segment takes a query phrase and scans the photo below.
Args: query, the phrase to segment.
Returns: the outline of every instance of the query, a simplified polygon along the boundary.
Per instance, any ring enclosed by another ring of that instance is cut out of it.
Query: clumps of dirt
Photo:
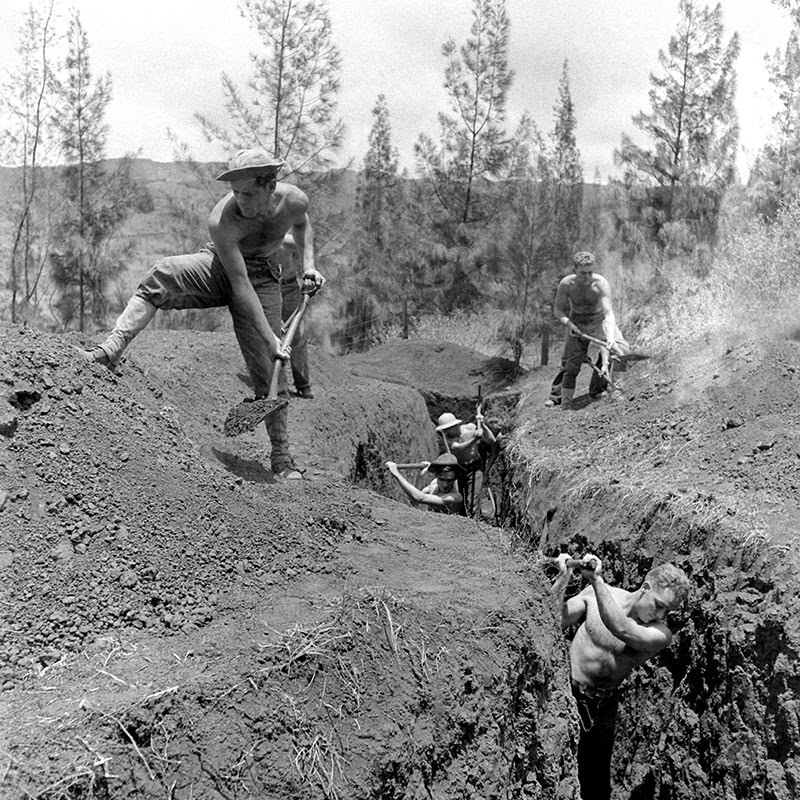
[[[0,675],[7,689],[33,666],[40,668],[58,660],[63,653],[78,650],[102,631],[129,628],[160,632],[201,628],[215,618],[222,593],[253,575],[291,576],[297,564],[322,564],[348,526],[320,531],[312,515],[296,515],[274,501],[287,495],[285,487],[275,487],[268,498],[256,487],[207,462],[186,436],[179,413],[172,406],[161,404],[140,372],[118,376],[101,367],[83,365],[70,347],[54,339],[45,343],[33,332],[8,327],[2,334],[6,345],[0,359],[0,376],[14,421],[0,445],[3,485],[0,543],[6,588],[0,612],[3,628]]]
[[[438,445],[423,396],[414,388],[354,375],[323,354],[311,352],[316,400],[291,399],[289,413],[294,455],[307,469],[304,482],[278,483],[268,470],[268,441],[263,430],[228,439],[221,428],[229,406],[252,393],[232,335],[149,332],[136,339],[119,371],[85,363],[64,339],[5,325],[0,360],[1,399],[0,480],[0,638],[2,661],[3,792],[13,798],[192,797],[373,798],[431,793],[439,797],[543,795],[566,799],[574,794],[573,725],[568,719],[561,642],[545,590],[529,586],[528,568],[508,552],[505,534],[470,521],[420,512],[380,494],[387,458],[415,461],[429,456]]]

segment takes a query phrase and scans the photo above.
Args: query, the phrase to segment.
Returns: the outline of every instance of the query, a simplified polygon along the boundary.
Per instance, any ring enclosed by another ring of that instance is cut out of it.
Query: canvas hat
[[[573,263],[576,267],[584,265],[593,265],[595,261],[594,255],[590,252],[586,251],[581,251],[574,254],[573,259]]]
[[[455,426],[463,424],[461,420],[455,417],[452,413],[446,412],[439,416],[437,422],[436,431],[439,432]]]
[[[263,175],[274,176],[285,163],[282,159],[270,156],[266,151],[257,148],[238,151],[229,162],[228,169],[217,176],[215,180],[231,182]]]
[[[429,472],[435,473],[441,471],[446,468],[453,468],[457,467],[458,463],[456,456],[455,456],[450,453],[444,453],[437,457],[427,468]]]

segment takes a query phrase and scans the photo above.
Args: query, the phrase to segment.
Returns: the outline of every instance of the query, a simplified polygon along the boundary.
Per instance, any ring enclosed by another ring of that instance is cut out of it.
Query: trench
[[[525,459],[514,440],[514,395],[486,397],[486,419],[502,432],[503,446],[488,481],[499,501],[496,522],[525,557],[591,550],[601,556],[610,583],[632,590],[640,585],[650,567],[668,560],[685,570],[694,584],[688,608],[673,613],[668,620],[675,636],[671,647],[635,671],[624,684],[612,765],[612,783],[615,800],[729,800],[787,800],[800,796],[800,739],[798,586],[782,549],[766,546],[762,536],[742,533],[722,509],[713,508],[714,498],[700,495],[691,502],[670,492],[636,495],[571,480],[567,472],[543,471]],[[432,421],[445,409],[470,419],[473,399],[423,394]],[[519,680],[529,682],[537,667],[521,655]],[[567,752],[555,755],[568,761],[575,758],[575,739],[565,738]],[[540,725],[546,726],[553,711],[542,704]],[[363,461],[359,468],[362,484],[370,474]]]

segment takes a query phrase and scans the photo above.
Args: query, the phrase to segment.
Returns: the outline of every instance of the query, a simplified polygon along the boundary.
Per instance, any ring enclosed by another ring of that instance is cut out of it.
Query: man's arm
[[[572,311],[572,304],[569,296],[570,276],[567,276],[559,282],[553,306],[553,311],[555,318],[571,332],[576,333],[580,333],[579,329],[570,319],[570,315]]]
[[[318,289],[325,283],[325,278],[315,269],[314,240],[313,230],[308,213],[304,211],[299,219],[293,224],[292,233],[300,259],[300,267],[303,280],[313,282]]]
[[[224,208],[219,203],[209,217],[209,232],[224,270],[231,286],[232,304],[249,318],[262,338],[272,359],[288,357],[281,349],[280,340],[269,324],[257,295],[248,277],[245,263],[239,247],[237,232],[234,226],[224,218]]]
[[[566,566],[566,561],[572,557],[567,554],[563,553],[556,559],[561,569],[551,589],[551,595],[555,598],[561,613],[562,627],[566,628],[581,622],[585,618],[587,606],[586,598],[591,589],[587,587],[577,595],[565,601],[564,594],[571,575]]]
[[[633,649],[653,655],[664,649],[671,643],[672,635],[668,628],[662,624],[647,626],[640,623],[626,615],[614,598],[608,586],[600,575],[595,572],[590,572],[588,578],[591,586],[594,591],[599,613],[604,624],[612,634]]]
[[[613,309],[610,285],[606,279],[602,276],[598,276],[598,287],[600,291],[600,303],[603,313],[603,318],[602,327],[607,345],[610,350],[615,341],[616,335],[616,321]]]
[[[390,472],[407,495],[416,502],[428,505],[440,507],[447,505],[444,498],[436,495],[428,494],[423,492],[411,483],[400,473],[396,463],[392,461],[387,461],[385,465]]]

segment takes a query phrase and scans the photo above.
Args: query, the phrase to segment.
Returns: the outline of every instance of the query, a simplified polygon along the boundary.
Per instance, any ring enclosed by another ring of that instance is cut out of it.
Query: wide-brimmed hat
[[[437,422],[436,431],[439,432],[455,426],[463,424],[462,420],[458,419],[452,413],[446,412],[439,416]]]
[[[228,169],[217,176],[215,180],[231,182],[249,178],[253,178],[263,175],[272,177],[276,175],[279,170],[285,163],[282,159],[270,156],[266,151],[257,148],[238,151],[229,162]]]
[[[439,472],[447,468],[456,468],[458,464],[457,457],[450,453],[443,453],[436,458],[427,468],[428,471],[434,473]]]

